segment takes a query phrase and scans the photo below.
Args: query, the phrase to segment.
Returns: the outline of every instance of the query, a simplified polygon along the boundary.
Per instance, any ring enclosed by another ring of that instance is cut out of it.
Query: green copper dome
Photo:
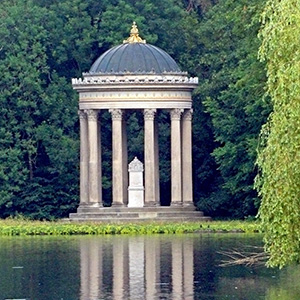
[[[95,61],[90,70],[89,73],[119,74],[127,73],[132,74],[147,74],[152,73],[156,74],[171,73],[181,73],[181,71],[174,59],[162,49],[146,43],[146,42],[139,37],[137,26],[133,22],[130,37],[121,44],[110,49],[103,54]]]

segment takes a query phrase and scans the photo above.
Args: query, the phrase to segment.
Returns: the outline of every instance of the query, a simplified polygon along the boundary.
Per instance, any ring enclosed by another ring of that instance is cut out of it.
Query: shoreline
[[[38,221],[11,219],[0,219],[0,236],[39,236],[84,235],[111,235],[130,234],[134,235],[157,234],[173,234],[196,233],[261,233],[259,221],[243,221],[239,220],[223,221],[169,223],[165,222],[131,223],[102,223],[88,222],[84,223],[68,222],[60,220],[56,221]]]

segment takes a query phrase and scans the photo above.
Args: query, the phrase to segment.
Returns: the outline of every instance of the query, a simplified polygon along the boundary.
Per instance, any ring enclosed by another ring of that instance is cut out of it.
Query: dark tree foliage
[[[219,215],[239,217],[256,214],[259,202],[257,194],[253,188],[254,178],[256,174],[255,163],[259,132],[270,111],[270,105],[263,100],[265,81],[264,65],[257,60],[257,53],[259,45],[257,34],[259,27],[259,17],[264,2],[260,0],[242,1],[225,0],[218,3],[205,15],[199,27],[200,45],[204,50],[196,61],[200,81],[199,94],[202,102],[211,119],[214,137],[216,143],[212,152],[218,167],[219,175],[213,186],[213,192],[207,197],[198,202],[200,208],[214,215]]]
[[[77,207],[79,194],[79,160],[78,95],[72,90],[71,77],[80,77],[82,72],[86,72],[97,57],[112,46],[119,44],[127,37],[133,20],[137,22],[142,38],[166,51],[192,76],[199,76],[200,84],[194,96],[193,140],[194,197],[198,207],[213,215],[242,216],[257,212],[254,206],[257,196],[253,189],[255,150],[259,130],[268,112],[268,106],[262,99],[264,83],[264,66],[256,60],[258,45],[256,36],[259,23],[257,17],[261,9],[262,0],[245,1],[185,0],[105,0],[101,1],[89,0],[7,0],[1,2],[0,13],[2,24],[0,28],[0,68],[2,76],[0,83],[1,120],[0,133],[0,218],[19,213],[41,219],[47,219],[66,216]],[[160,169],[162,204],[167,205],[170,200],[170,137],[169,114],[160,111],[157,116],[159,123]],[[103,186],[103,201],[109,206],[111,200],[111,118],[109,112],[101,112],[102,132]],[[136,111],[128,115],[129,161],[136,156],[143,161],[143,113]]]
[[[0,9],[1,19],[5,21],[0,28],[1,51],[0,58],[0,66],[3,77],[0,84],[1,117],[1,139],[0,150],[1,168],[0,183],[1,187],[0,208],[1,217],[21,213],[36,218],[46,218],[66,216],[69,211],[75,208],[78,201],[78,150],[77,99],[70,85],[69,78],[64,76],[68,73],[74,75],[80,70],[79,63],[74,63],[77,51],[81,51],[81,55],[86,56],[83,49],[91,49],[82,37],[76,36],[74,40],[79,39],[87,48],[79,49],[80,45],[69,44],[70,48],[62,50],[63,40],[56,40],[58,34],[62,38],[65,28],[57,26],[61,23],[68,24],[68,20],[55,19],[55,13],[47,7],[39,7],[32,1],[8,1],[3,3]],[[81,22],[78,17],[77,22],[84,27],[83,19],[91,20],[84,15]],[[65,33],[65,39],[69,33]]]

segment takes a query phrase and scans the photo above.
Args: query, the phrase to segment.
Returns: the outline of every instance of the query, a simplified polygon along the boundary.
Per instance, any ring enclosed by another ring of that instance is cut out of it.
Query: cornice
[[[123,86],[129,85],[127,86],[137,85],[141,86],[148,85],[181,85],[183,84],[197,86],[198,84],[198,77],[176,76],[89,76],[82,78],[72,78],[72,84],[74,88],[82,86]]]

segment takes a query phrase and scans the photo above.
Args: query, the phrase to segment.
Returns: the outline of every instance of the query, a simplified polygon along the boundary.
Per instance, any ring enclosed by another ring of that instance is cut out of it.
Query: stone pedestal
[[[129,164],[128,172],[129,170],[129,178],[128,197],[128,207],[143,207],[144,205],[144,196],[143,175],[143,165],[135,156],[134,160]]]

